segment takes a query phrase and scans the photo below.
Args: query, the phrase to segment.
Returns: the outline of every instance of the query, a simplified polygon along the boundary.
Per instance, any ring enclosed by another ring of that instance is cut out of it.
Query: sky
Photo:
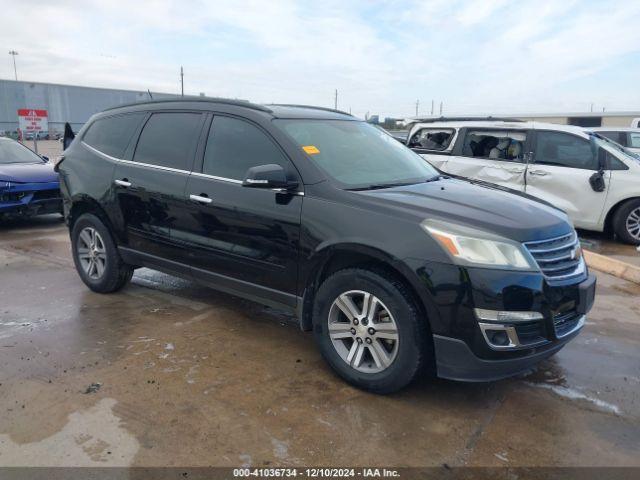
[[[240,98],[260,103],[296,103],[332,107],[338,89],[338,108],[363,117],[368,113],[402,118],[416,114],[429,115],[433,99],[436,114],[442,101],[444,115],[517,113],[640,110],[640,1],[540,0],[436,0],[414,1],[337,0],[203,1],[142,0],[68,1],[0,0],[0,78],[14,79],[13,62],[8,50],[16,50],[17,76],[21,80],[178,93],[180,89],[180,66],[184,67],[185,94]]]

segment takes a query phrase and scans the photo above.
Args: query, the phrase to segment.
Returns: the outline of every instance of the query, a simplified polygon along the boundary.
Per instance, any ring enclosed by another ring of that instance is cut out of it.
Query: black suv
[[[312,330],[322,354],[339,375],[354,385],[380,393],[401,389],[423,371],[451,379],[473,381],[492,380],[522,372],[561,349],[581,328],[594,299],[595,278],[588,274],[574,229],[562,211],[506,189],[443,176],[416,154],[379,129],[342,112],[305,106],[267,105],[216,99],[186,99],[126,105],[97,114],[84,126],[58,165],[75,266],[84,282],[95,292],[113,292],[125,286],[136,267],[144,266],[209,284],[217,289],[295,313],[303,330]]]

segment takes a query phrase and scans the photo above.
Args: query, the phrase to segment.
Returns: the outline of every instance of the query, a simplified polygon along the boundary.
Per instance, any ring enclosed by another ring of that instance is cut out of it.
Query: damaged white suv
[[[626,152],[621,146],[600,135],[578,127],[507,119],[489,119],[456,118],[420,119],[407,121],[409,128],[406,144],[433,165],[445,173],[492,183],[523,192],[546,201],[563,210],[569,215],[577,228],[596,231],[612,230],[624,243],[640,244],[640,161]]]

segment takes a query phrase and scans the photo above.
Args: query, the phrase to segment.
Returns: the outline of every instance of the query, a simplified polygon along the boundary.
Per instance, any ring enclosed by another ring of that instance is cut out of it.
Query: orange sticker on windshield
[[[319,149],[316,147],[312,145],[308,145],[310,146],[304,146],[302,147],[306,154],[307,153],[309,155],[315,155],[320,153]]]

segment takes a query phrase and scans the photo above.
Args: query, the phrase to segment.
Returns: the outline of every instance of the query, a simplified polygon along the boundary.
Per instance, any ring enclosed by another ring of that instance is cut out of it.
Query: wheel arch
[[[608,234],[613,234],[614,232],[613,220],[616,214],[620,207],[626,203],[630,201],[636,200],[640,200],[640,196],[632,196],[620,200],[611,207],[608,211],[605,217],[604,226],[604,231]]]
[[[381,270],[396,277],[407,286],[427,325],[431,331],[430,318],[438,314],[435,305],[427,292],[421,288],[417,276],[404,262],[375,247],[359,244],[346,243],[330,245],[316,252],[309,260],[308,274],[304,280],[301,307],[299,311],[300,328],[309,332],[312,328],[312,316],[313,304],[317,290],[324,280],[337,271],[347,268],[361,268],[371,270]]]
[[[116,236],[113,227],[113,225],[106,211],[98,201],[87,195],[80,195],[73,198],[71,204],[66,220],[71,232],[75,223],[83,214],[89,213],[98,217],[105,225],[109,230],[115,242],[116,240]]]

